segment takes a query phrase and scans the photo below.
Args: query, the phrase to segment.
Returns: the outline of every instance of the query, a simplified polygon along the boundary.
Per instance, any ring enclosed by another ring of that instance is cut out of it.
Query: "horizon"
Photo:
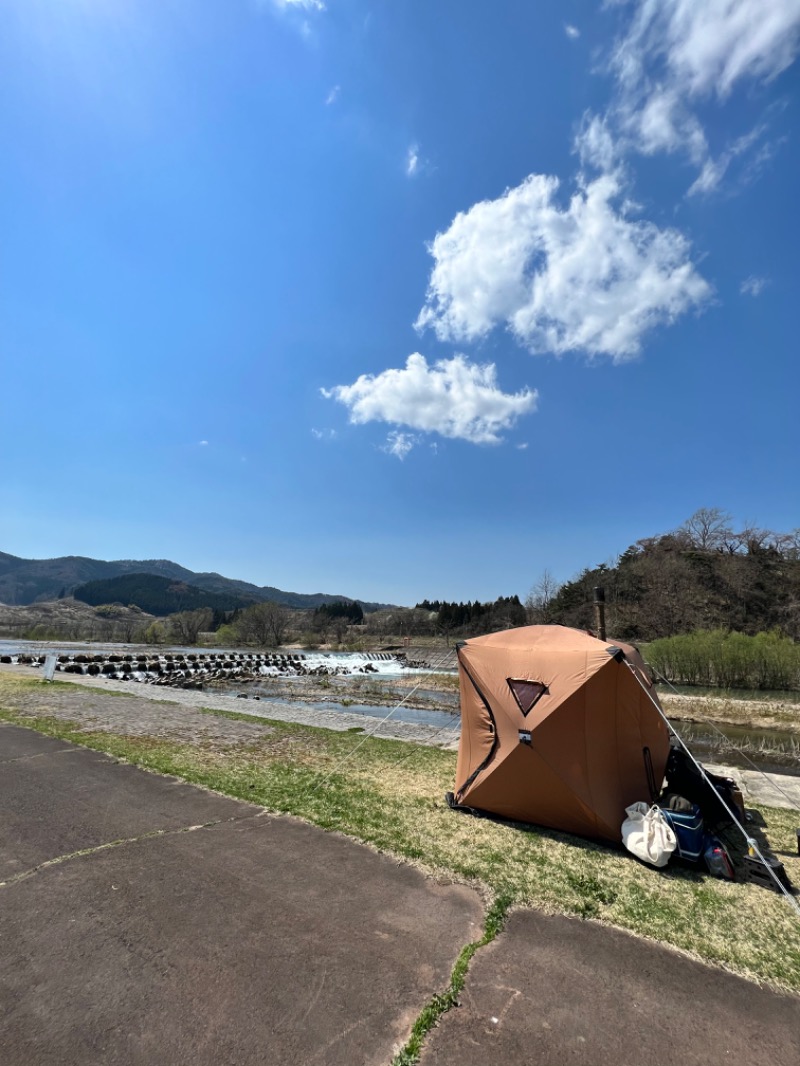
[[[797,111],[800,10],[787,0],[747,0],[714,8],[681,0],[531,5],[515,0],[499,10],[448,0],[377,9],[362,0],[115,1],[9,0],[0,13],[0,131],[8,152],[0,211],[6,242],[0,273],[0,452],[4,457],[0,544],[20,558],[168,559],[184,567],[303,594],[312,589],[370,602],[468,601],[527,594],[546,568],[560,584],[642,540],[675,530],[702,506],[729,511],[736,522],[788,532],[798,527],[794,303],[800,277]]]

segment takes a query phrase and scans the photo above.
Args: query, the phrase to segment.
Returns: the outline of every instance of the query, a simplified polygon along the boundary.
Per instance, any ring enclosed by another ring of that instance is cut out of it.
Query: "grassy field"
[[[0,679],[0,718],[97,749],[147,769],[176,776],[227,795],[255,802],[274,812],[298,816],[327,830],[340,832],[414,864],[435,878],[472,883],[490,905],[530,906],[608,923],[672,946],[754,979],[800,993],[800,920],[782,896],[749,884],[721,882],[680,865],[660,871],[641,865],[623,851],[551,831],[507,825],[451,812],[444,800],[444,792],[454,786],[455,754],[394,741],[368,739],[354,752],[362,737],[267,720],[271,729],[253,743],[231,745],[179,743],[153,737],[137,737],[101,732],[48,715],[46,707],[26,714],[25,695],[38,681],[6,677]],[[795,884],[800,884],[800,861],[796,854],[797,811],[762,809],[766,837]],[[204,713],[254,722],[253,717],[207,709]]]

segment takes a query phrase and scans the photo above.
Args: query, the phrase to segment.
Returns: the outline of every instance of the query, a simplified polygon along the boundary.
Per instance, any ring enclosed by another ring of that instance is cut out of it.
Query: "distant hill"
[[[69,556],[43,560],[26,559],[0,552],[0,602],[9,605],[26,605],[72,595],[76,588],[87,583],[106,580],[132,574],[155,575],[229,597],[236,596],[251,602],[274,601],[295,608],[315,608],[326,603],[350,601],[354,598],[338,594],[287,592],[271,586],[260,587],[244,581],[227,578],[217,573],[195,573],[169,560],[128,560],[106,561],[77,556]],[[359,601],[366,612],[396,605]]]
[[[177,612],[205,607],[220,611],[229,611],[249,606],[255,602],[254,598],[230,593],[217,593],[174,579],[151,574],[139,573],[85,583],[74,589],[73,595],[75,599],[93,606],[118,603],[124,605],[134,605],[151,614],[162,617]]]

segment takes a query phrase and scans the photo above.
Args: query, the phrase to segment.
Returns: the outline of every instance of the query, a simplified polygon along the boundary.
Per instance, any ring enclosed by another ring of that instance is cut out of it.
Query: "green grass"
[[[488,910],[485,921],[483,937],[468,944],[462,950],[454,966],[449,984],[443,992],[435,994],[423,1009],[413,1025],[408,1041],[393,1060],[392,1066],[412,1066],[417,1062],[424,1045],[425,1038],[444,1014],[458,1004],[459,996],[463,990],[470,963],[477,950],[494,940],[503,927],[512,901],[508,895],[496,898]]]
[[[659,872],[639,864],[623,851],[550,830],[516,826],[451,812],[443,796],[453,785],[456,753],[370,737],[349,759],[360,737],[232,712],[204,710],[218,717],[269,725],[259,738],[225,746],[103,732],[79,722],[82,687],[69,685],[75,704],[74,720],[64,720],[71,707],[26,706],[26,694],[35,682],[0,679],[0,718],[91,747],[152,771],[174,775],[201,786],[261,805],[274,813],[296,815],[327,830],[342,832],[372,847],[407,860],[434,877],[473,884],[483,896],[509,906],[525,906],[605,922],[670,945],[751,978],[800,992],[800,923],[783,897],[755,885],[722,882],[680,865]],[[763,808],[766,836],[795,884],[800,883],[800,860],[795,853],[798,812]],[[418,1024],[429,1027],[457,994],[457,971],[449,988],[425,1009],[431,1012]],[[464,967],[477,948],[470,944]]]

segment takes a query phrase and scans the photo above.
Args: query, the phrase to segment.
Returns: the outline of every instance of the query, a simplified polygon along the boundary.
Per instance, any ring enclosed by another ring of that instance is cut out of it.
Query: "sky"
[[[169,558],[187,567],[298,592],[325,592],[410,606],[423,598],[469,600],[527,593],[546,568],[559,582],[615,557],[638,539],[673,530],[701,506],[727,509],[735,520],[786,532],[799,526],[797,315],[800,255],[798,99],[800,0],[500,0],[401,0],[3,0],[0,17],[0,550],[26,557]]]

